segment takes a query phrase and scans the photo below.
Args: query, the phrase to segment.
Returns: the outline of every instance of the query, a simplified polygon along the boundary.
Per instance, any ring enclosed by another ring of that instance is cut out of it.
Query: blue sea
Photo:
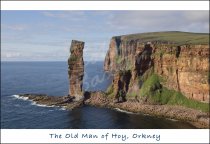
[[[194,128],[193,126],[185,122],[161,118],[158,118],[147,115],[139,114],[135,114],[119,110],[120,109],[111,109],[88,106],[84,106],[71,111],[56,107],[47,107],[42,105],[38,105],[30,101],[19,98],[17,94],[31,93],[42,94],[46,94],[54,96],[60,96],[67,95],[69,82],[68,83],[67,62],[1,62],[1,128],[6,129],[159,129],[182,128]],[[112,75],[103,71],[103,62],[85,62],[84,90],[90,90],[94,91],[99,90],[105,90],[112,81]]]

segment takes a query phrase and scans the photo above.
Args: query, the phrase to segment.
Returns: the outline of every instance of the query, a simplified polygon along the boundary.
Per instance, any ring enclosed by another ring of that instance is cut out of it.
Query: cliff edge
[[[107,91],[108,95],[116,100],[113,101],[123,101],[124,99],[154,104],[163,104],[182,105],[194,108],[209,110],[208,102],[209,104],[209,35],[204,33],[171,32],[155,32],[153,33],[147,33],[127,35],[113,37],[110,42],[109,49],[106,55],[104,63],[104,70],[107,71],[114,72],[114,79],[112,84]]]

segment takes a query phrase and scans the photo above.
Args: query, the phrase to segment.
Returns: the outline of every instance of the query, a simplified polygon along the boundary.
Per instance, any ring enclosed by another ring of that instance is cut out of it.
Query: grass
[[[143,81],[143,84],[142,84],[138,94],[134,92],[135,93],[129,93],[125,96],[131,98],[137,96],[140,98],[147,98],[148,101],[154,104],[161,104],[174,105],[178,105],[186,107],[200,110],[204,112],[209,112],[209,104],[207,103],[203,103],[186,97],[181,93],[177,91],[173,90],[170,90],[165,87],[164,87],[161,85],[165,82],[164,78],[154,73],[154,69],[152,67],[145,72],[143,76],[139,76],[138,79],[138,81]],[[114,96],[114,89],[112,84],[107,88],[106,93],[109,98],[113,98]],[[124,71],[120,71],[120,75],[124,75],[127,73]]]
[[[204,103],[191,99],[189,99],[186,97],[181,93],[174,90],[170,90],[166,88],[161,85],[162,78],[157,75],[153,73],[153,74],[146,79],[143,84],[140,90],[140,97],[147,97],[150,102],[157,104],[163,104],[174,105],[178,105],[187,107],[204,111],[205,112],[209,112],[209,105],[208,103]]]
[[[189,44],[209,44],[209,34],[207,33],[195,33],[185,32],[173,31],[169,31],[167,32],[153,32],[147,33],[133,34],[129,35],[117,36],[118,40],[120,38],[128,41],[133,40],[139,39],[142,43],[150,42],[155,41],[159,41],[163,42],[168,43],[168,42],[176,46],[180,45]]]
[[[151,98],[154,102],[164,104],[174,105],[178,105],[201,110],[205,112],[209,112],[209,105],[208,103],[204,103],[191,99],[189,99],[186,97],[181,93],[174,90],[170,90],[164,87],[164,88],[161,89],[161,91],[155,91],[153,95],[151,95]]]
[[[140,96],[144,96],[143,97],[151,95],[151,91],[152,92],[156,90],[161,88],[161,86],[159,78],[156,74],[151,75],[146,81],[145,80],[141,88],[140,92]]]

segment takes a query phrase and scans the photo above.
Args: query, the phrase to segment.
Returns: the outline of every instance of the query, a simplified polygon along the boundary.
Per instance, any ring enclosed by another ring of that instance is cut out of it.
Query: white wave
[[[18,95],[13,95],[11,96],[17,99],[26,100],[27,100],[30,98]]]
[[[42,104],[38,104],[32,100],[31,100],[27,97],[18,95],[13,95],[11,96],[17,99],[20,99],[25,101],[28,100],[26,101],[31,101],[31,106],[32,105],[40,107],[46,107],[50,108],[54,107],[57,108],[61,108],[58,110],[67,110],[65,106],[62,107],[54,105],[49,106],[49,105]]]
[[[120,112],[126,113],[129,114],[135,114],[132,112],[127,111],[117,108],[113,108],[116,110]]]
[[[50,106],[42,104],[37,104],[36,102],[32,102],[31,105],[33,105],[41,107],[58,107],[54,105],[52,105]]]
[[[59,109],[61,110],[67,110],[66,107],[67,106],[64,106]]]
[[[67,109],[63,107],[59,109],[62,110],[64,111],[67,110]]]

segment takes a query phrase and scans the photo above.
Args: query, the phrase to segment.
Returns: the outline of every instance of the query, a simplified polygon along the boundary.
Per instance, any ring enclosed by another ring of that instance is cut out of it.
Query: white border
[[[1,10],[209,10],[209,1],[1,1]],[[170,142],[179,143],[208,143],[209,137],[209,129],[191,130],[144,130],[146,129],[138,130],[127,129],[123,130],[117,129],[101,130],[97,129],[91,130],[92,129],[80,130],[44,130],[32,129],[28,130],[16,129],[11,130],[1,129],[1,139],[2,143],[32,143],[30,142],[39,143],[56,143],[54,142],[63,143],[82,143],[93,142],[93,140],[94,139],[76,139],[72,140],[66,139],[57,139],[57,140],[49,138],[50,133],[85,133],[96,133],[100,135],[107,133],[114,133],[121,134],[121,133],[129,135],[133,133],[152,133],[156,132],[161,134],[161,143],[172,143]],[[135,139],[132,139],[125,142],[128,143],[158,143],[157,141],[143,140]],[[103,139],[98,139],[94,142],[102,143],[107,143],[113,142],[120,143],[123,141],[111,139],[105,142]]]
[[[1,1],[1,10],[209,10],[209,1]]]
[[[187,129],[171,129],[173,130],[167,129],[111,129],[64,129],[26,129],[9,129],[11,130],[1,129],[1,143],[22,143],[20,144],[29,143],[42,143],[40,144],[48,143],[57,143],[61,144],[65,143],[209,143],[209,129],[193,129],[195,130]],[[82,138],[82,134],[86,134],[97,135],[99,138]],[[142,134],[144,135],[148,135],[155,136],[152,138],[142,138]],[[58,138],[51,138],[50,134],[56,134]],[[68,138],[64,137],[67,135],[72,135],[73,137]],[[132,137],[136,134],[141,137],[135,138]],[[117,138],[112,136],[112,134],[118,134]],[[127,139],[121,138],[126,135]],[[74,137],[76,134],[79,137]],[[156,135],[160,138],[157,139]],[[106,136],[107,134],[107,140]]]

